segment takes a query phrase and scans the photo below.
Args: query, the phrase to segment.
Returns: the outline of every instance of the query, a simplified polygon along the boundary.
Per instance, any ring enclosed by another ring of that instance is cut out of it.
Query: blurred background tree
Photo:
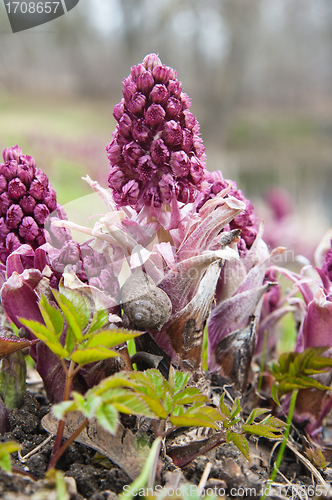
[[[221,169],[225,177],[235,180],[248,197],[252,198],[261,214],[268,219],[274,216],[263,207],[264,192],[272,184],[287,189],[298,215],[296,221],[309,245],[315,244],[328,227],[332,213],[332,5],[329,0],[81,0],[77,6],[65,15],[52,22],[25,32],[11,34],[3,3],[0,7],[0,148],[20,143],[27,153],[35,156],[39,166],[47,172],[58,191],[60,201],[66,202],[90,191],[76,179],[87,173],[107,186],[108,164],[104,149],[115,126],[111,109],[121,98],[121,81],[128,75],[130,66],[139,63],[148,52],[157,52],[164,63],[177,69],[183,87],[193,100],[192,111],[199,119],[208,157],[209,170]]]

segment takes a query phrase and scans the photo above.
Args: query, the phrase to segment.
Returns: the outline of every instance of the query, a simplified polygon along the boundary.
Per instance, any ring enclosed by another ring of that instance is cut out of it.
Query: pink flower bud
[[[154,85],[154,79],[151,73],[147,71],[145,73],[141,74],[138,78],[136,82],[137,88],[139,91],[145,94],[149,94]]]
[[[190,173],[193,180],[196,185],[199,185],[200,183],[204,178],[205,173],[204,168],[200,161],[195,157],[190,158]]]
[[[22,238],[28,242],[32,242],[36,237],[38,235],[39,229],[37,224],[33,218],[29,216],[28,217],[24,217],[19,228],[19,234]]]
[[[182,148],[187,154],[191,152],[193,148],[193,138],[192,134],[189,129],[184,128],[183,131]]]
[[[153,161],[156,165],[161,165],[165,164],[169,157],[169,152],[162,139],[156,139],[158,140],[152,142],[150,150],[151,152],[151,157]]]
[[[135,205],[138,199],[140,192],[139,188],[139,184],[135,181],[131,180],[125,184],[122,188],[122,199],[126,204],[131,205]]]
[[[59,256],[58,257],[59,262],[61,262],[65,265],[70,264],[74,264],[80,261],[80,249],[79,245],[76,241],[72,240],[68,240],[64,245],[60,252]]]
[[[115,139],[107,146],[106,150],[108,154],[108,158],[111,162],[113,164],[118,164],[121,162],[122,158],[121,154],[122,150],[121,146],[118,145]]]
[[[197,192],[195,188],[186,181],[181,181],[177,183],[178,189],[178,194],[179,192],[178,199],[179,201],[186,204],[194,202],[196,197]]]
[[[113,110],[113,115],[116,120],[119,121],[121,117],[124,112],[124,99],[123,99],[119,102],[121,103],[116,104]]]
[[[129,114],[124,113],[119,121],[118,128],[119,133],[124,137],[127,138],[131,136],[132,121],[128,115]]]
[[[171,96],[173,96],[177,98],[180,98],[182,90],[181,84],[179,81],[171,80],[170,80],[167,87],[169,92]]]
[[[165,105],[169,97],[169,93],[165,85],[160,84],[156,84],[153,88],[150,94],[150,98],[153,103],[158,104]]]
[[[188,173],[189,173],[190,167],[189,159],[187,155],[184,151],[180,151],[172,152],[171,156],[170,165],[175,176],[178,177],[187,177]]]
[[[185,93],[181,93],[180,99],[184,110],[189,108],[191,105],[191,100],[187,94]]]
[[[50,213],[56,210],[57,206],[56,195],[56,193],[53,187],[49,185],[47,192],[44,199],[44,202],[47,206],[50,212]]]
[[[157,168],[152,161],[150,156],[149,155],[145,155],[140,158],[138,162],[137,170],[139,174],[139,177],[142,182],[147,182],[150,180],[157,170]]]
[[[19,178],[15,178],[10,181],[8,185],[8,194],[10,198],[14,201],[19,201],[26,192],[26,187],[23,183]]]
[[[161,60],[159,58],[157,54],[151,53],[144,57],[142,64],[147,70],[153,71],[154,67],[161,64]]]
[[[16,229],[20,223],[23,217],[23,212],[20,206],[15,204],[12,204],[7,211],[6,216],[6,225],[11,229]]]
[[[153,68],[152,72],[154,79],[156,83],[160,83],[167,84],[169,81],[171,74],[171,68],[167,66],[163,65],[158,65]]]
[[[131,75],[134,81],[136,81],[137,78],[146,71],[144,65],[142,64],[138,64],[140,65],[134,66],[131,69]]]
[[[35,178],[44,186],[47,187],[49,184],[48,177],[39,169],[37,169],[35,174]]]
[[[132,141],[125,146],[122,151],[123,157],[128,166],[132,167],[136,167],[138,159],[140,158],[143,153],[142,149],[136,142]]]
[[[9,233],[6,237],[5,244],[9,254],[18,249],[21,244],[21,243],[18,237],[13,233]]]
[[[186,128],[190,129],[188,130],[193,130],[196,125],[197,125],[197,121],[193,114],[187,110],[186,109],[183,113],[185,118],[185,122]]]
[[[149,141],[150,135],[150,131],[149,127],[145,125],[145,120],[143,119],[139,119],[133,122],[132,135],[134,140],[142,144],[143,147],[147,145]]]
[[[50,212],[48,208],[45,204],[38,204],[35,208],[33,213],[35,219],[38,224],[43,225],[50,214]]]
[[[155,207],[156,208],[160,207],[162,205],[162,201],[159,189],[157,187],[153,186],[147,189],[144,194],[144,200],[146,205]]]
[[[28,155],[20,155],[19,159],[21,164],[27,165],[33,172],[33,176],[35,173],[36,169],[36,165],[35,161],[33,157]]]
[[[137,87],[135,83],[133,82],[129,83],[125,80],[123,84],[124,85],[123,96],[126,104],[127,104],[132,96],[133,95],[137,92]]]
[[[0,214],[4,216],[5,216],[6,213],[9,207],[12,203],[6,191],[0,195]]]
[[[47,189],[39,180],[35,179],[31,184],[29,192],[34,198],[38,200],[43,201],[46,195],[47,191]]]
[[[170,204],[173,195],[175,195],[175,186],[174,177],[170,174],[165,174],[161,179],[159,182],[159,189],[161,198],[164,203],[169,204]]]
[[[17,161],[19,157],[22,153],[22,149],[17,145],[12,147],[11,147],[3,150],[3,157],[5,162],[13,160]]]
[[[124,185],[126,181],[126,177],[123,171],[117,166],[111,167],[111,171],[109,175],[108,180],[110,187],[120,193],[123,185]]]
[[[3,164],[0,164],[0,173],[6,178],[7,182],[16,177],[17,171],[17,161],[15,160],[10,160]]]
[[[146,99],[145,95],[139,92],[137,92],[131,96],[129,100],[127,105],[127,109],[132,113],[137,115],[141,115],[143,112],[145,106],[146,100]]]
[[[145,116],[145,120],[146,124],[152,128],[154,128],[158,127],[163,123],[165,116],[165,112],[164,108],[160,105],[158,104],[152,104],[147,110]]]
[[[166,105],[166,110],[167,118],[170,119],[174,118],[180,115],[180,114],[182,110],[182,105],[180,101],[174,97],[170,97],[167,102]]]
[[[166,145],[173,147],[180,145],[182,142],[182,131],[181,127],[179,123],[173,120],[169,120],[171,121],[166,122],[162,133],[162,138],[164,141]]]
[[[17,167],[17,176],[25,185],[25,186],[29,187],[33,179],[35,170],[33,167],[27,164],[23,163],[24,164],[19,164]]]

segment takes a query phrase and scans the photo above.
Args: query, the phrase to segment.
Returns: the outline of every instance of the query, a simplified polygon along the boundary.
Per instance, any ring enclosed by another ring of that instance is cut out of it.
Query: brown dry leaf
[[[139,474],[144,461],[137,452],[135,445],[135,437],[129,429],[125,428],[119,422],[118,430],[114,436],[107,431],[98,423],[96,419],[92,419],[84,430],[79,435],[75,441],[90,447],[104,455],[126,472],[131,480],[134,480]],[[67,439],[81,425],[85,418],[80,412],[71,412],[67,417],[64,435]],[[59,420],[50,412],[42,418],[42,426],[48,432],[55,435],[57,431]]]

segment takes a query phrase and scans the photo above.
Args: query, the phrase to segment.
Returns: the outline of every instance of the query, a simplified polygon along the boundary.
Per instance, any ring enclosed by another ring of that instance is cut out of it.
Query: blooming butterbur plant
[[[252,204],[233,181],[224,179],[221,171],[208,173],[204,147],[197,120],[190,111],[190,100],[172,68],[164,65],[156,54],[148,54],[123,82],[123,96],[112,112],[117,124],[107,151],[110,167],[107,190],[89,178],[84,178],[105,203],[105,212],[92,229],[68,221],[45,174],[38,170],[32,157],[24,155],[18,146],[3,150],[4,163],[0,165],[0,273],[4,282],[1,292],[2,305],[11,321],[19,328],[24,326],[26,339],[16,340],[8,335],[0,338],[0,353],[7,356],[28,345],[56,416],[60,421],[50,466],[54,466],[69,444],[89,425],[98,425],[115,436],[121,427],[119,414],[144,415],[154,420],[155,450],[159,449],[161,441],[180,427],[197,426],[210,427],[213,436],[194,454],[190,447],[168,449],[167,453],[179,467],[184,467],[197,456],[222,443],[233,442],[249,460],[249,447],[245,434],[251,434],[281,440],[284,424],[264,408],[254,408],[244,422],[241,405],[247,392],[253,353],[260,355],[267,345],[271,357],[275,355],[279,319],[288,312],[302,313],[295,352],[272,366],[270,380],[274,377],[272,396],[287,408],[287,393],[299,390],[291,400],[292,413],[298,418],[301,389],[311,388],[325,395],[317,418],[311,419],[309,433],[312,437],[332,404],[327,383],[317,380],[331,364],[329,356],[331,316],[331,250],[327,251],[319,270],[320,280],[285,270],[303,296],[303,301],[291,291],[284,297],[272,262],[285,248],[269,249],[263,239],[263,225],[256,215]],[[14,364],[22,355],[3,362],[2,395],[9,407],[19,403],[10,401],[10,388],[16,384]],[[210,380],[202,371],[203,331],[208,326],[208,368],[220,385],[218,394],[211,389]],[[74,412],[81,412],[81,422],[66,442],[62,444],[65,422]],[[70,234],[72,228],[88,235],[89,240],[79,244]],[[130,357],[125,341],[136,341],[137,353]],[[225,396],[224,383],[231,385],[239,397]],[[207,384],[204,390],[194,387],[194,383]],[[4,417],[0,427],[5,431],[7,422]]]

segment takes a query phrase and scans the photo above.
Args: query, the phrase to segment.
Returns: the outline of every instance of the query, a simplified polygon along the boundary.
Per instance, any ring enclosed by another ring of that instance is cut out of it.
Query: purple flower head
[[[155,217],[160,215],[162,205],[171,205],[173,200],[183,203],[190,203],[196,199],[199,192],[205,193],[209,184],[209,174],[206,169],[204,145],[199,135],[199,126],[197,120],[188,110],[190,106],[190,99],[182,90],[181,82],[177,80],[176,72],[170,67],[163,65],[156,54],[148,54],[142,63],[131,68],[131,74],[124,80],[123,98],[114,108],[113,114],[118,123],[111,143],[106,147],[111,168],[108,181],[115,201],[119,206],[130,205],[138,212],[146,206],[154,209]]]
[[[48,217],[57,207],[55,191],[50,184],[47,177],[40,169],[36,169],[35,160],[30,156],[22,154],[21,148],[14,146],[3,151],[4,164],[0,164],[0,213],[1,217],[0,230],[0,245],[2,249],[0,259],[4,264],[8,255],[22,244],[27,243],[34,249],[46,242],[44,225]]]

